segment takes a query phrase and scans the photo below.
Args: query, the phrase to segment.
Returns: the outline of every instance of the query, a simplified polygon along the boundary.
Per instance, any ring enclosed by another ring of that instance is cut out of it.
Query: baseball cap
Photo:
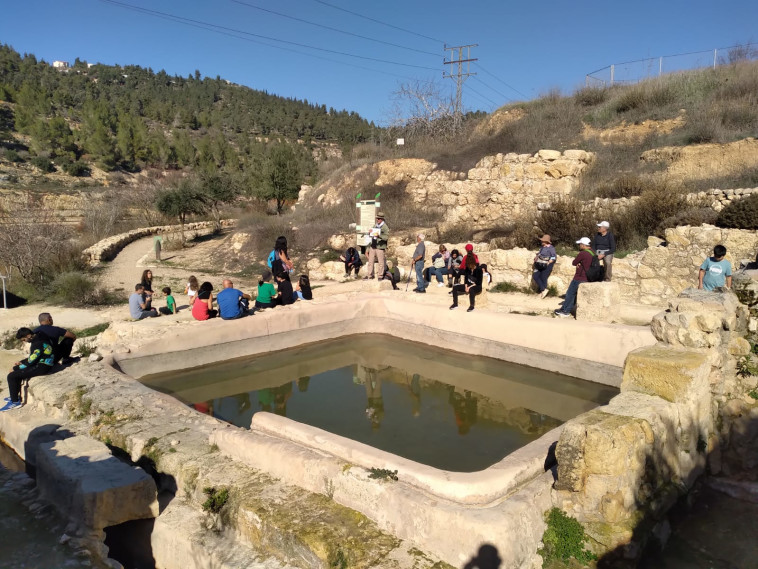
[[[591,245],[591,242],[589,238],[587,237],[583,237],[576,241],[577,244],[582,244],[587,246]]]
[[[602,221],[598,223],[597,224],[598,227],[602,227],[609,228],[609,224],[610,225],[608,221]]]

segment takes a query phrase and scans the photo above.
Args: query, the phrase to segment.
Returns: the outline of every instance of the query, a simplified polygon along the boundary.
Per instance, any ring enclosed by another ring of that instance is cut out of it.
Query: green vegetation
[[[93,401],[85,396],[88,391],[84,386],[78,386],[75,391],[68,396],[69,415],[75,420],[80,420],[90,415]]]
[[[758,389],[754,389],[750,391],[749,390],[748,394],[750,397],[756,400],[758,400]]]
[[[758,362],[752,355],[748,355],[741,358],[737,361],[736,368],[736,372],[738,376],[743,378],[751,376],[758,376]]]
[[[78,341],[77,348],[79,355],[83,358],[87,358],[91,355],[97,351],[95,346],[89,340]]]
[[[490,292],[503,293],[519,293],[531,295],[539,294],[537,291],[530,287],[521,287],[508,282],[501,282],[489,289]],[[548,286],[548,297],[555,297],[559,296],[555,286]]]
[[[716,223],[719,227],[743,229],[753,230],[758,229],[758,195],[753,194],[745,198],[729,203],[717,216]]]
[[[111,325],[107,322],[103,323],[92,326],[82,329],[70,329],[78,338],[83,338],[96,336],[104,331]]]
[[[223,508],[229,500],[229,489],[225,487],[218,488],[212,487],[205,487],[203,491],[207,498],[202,505],[203,510],[217,515]]]
[[[567,515],[561,510],[553,507],[546,515],[547,527],[542,538],[543,546],[538,552],[543,558],[543,563],[548,564],[554,561],[568,562],[571,558],[585,563],[598,558],[585,548],[587,537],[581,524],[574,518]]]
[[[370,471],[369,478],[374,479],[389,480],[398,481],[398,470],[393,471],[388,469],[378,468],[370,468],[369,471]]]

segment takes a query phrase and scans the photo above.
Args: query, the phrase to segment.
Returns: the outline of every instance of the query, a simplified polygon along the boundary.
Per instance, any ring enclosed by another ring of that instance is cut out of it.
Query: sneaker
[[[440,282],[437,285],[437,287],[444,287],[445,285],[444,283]]]
[[[21,400],[17,402],[9,401],[1,408],[0,407],[0,412],[6,411],[18,408],[22,406]]]
[[[471,312],[476,308],[473,306],[469,306],[467,310],[467,312]]]
[[[9,397],[5,397],[3,400],[3,402],[7,402],[6,403],[11,401],[11,398]]]
[[[344,274],[343,278],[347,279],[348,277],[349,279],[350,275],[346,273],[347,274]]]
[[[424,289],[415,289],[414,292],[420,293],[424,293],[427,291]]]
[[[556,316],[563,318],[566,318],[571,316],[571,314],[560,311],[557,311],[555,312]]]
[[[549,292],[549,291],[547,288],[540,293],[540,298],[542,299],[546,298]]]

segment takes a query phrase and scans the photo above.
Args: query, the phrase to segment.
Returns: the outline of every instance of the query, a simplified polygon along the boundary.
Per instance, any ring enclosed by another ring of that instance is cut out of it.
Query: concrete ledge
[[[428,494],[454,503],[481,506],[492,504],[504,498],[522,484],[544,472],[544,466],[550,445],[559,439],[563,426],[556,428],[536,440],[513,452],[489,468],[476,472],[452,472],[431,467],[329,432],[270,413],[260,412],[253,416],[251,430],[294,442],[341,459],[347,463],[367,468],[381,468],[398,471],[404,482]],[[299,483],[293,466],[288,472],[276,474],[290,482]]]

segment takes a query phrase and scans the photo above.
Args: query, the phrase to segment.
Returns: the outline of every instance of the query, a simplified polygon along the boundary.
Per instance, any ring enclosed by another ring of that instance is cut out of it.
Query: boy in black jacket
[[[30,349],[30,355],[25,359],[15,364],[12,371],[8,374],[7,379],[10,395],[7,399],[7,403],[0,411],[7,411],[21,406],[21,386],[23,381],[31,378],[49,373],[55,363],[54,351],[50,340],[42,333],[35,334],[28,328],[20,328],[15,337],[31,344]]]

